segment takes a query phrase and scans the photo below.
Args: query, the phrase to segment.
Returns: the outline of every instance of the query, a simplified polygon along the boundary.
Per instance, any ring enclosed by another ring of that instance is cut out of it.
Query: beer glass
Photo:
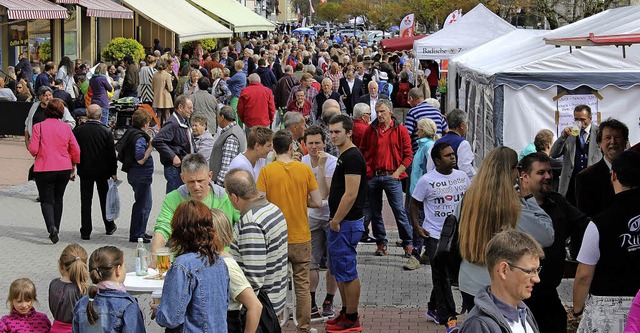
[[[580,121],[575,121],[572,126],[571,133],[572,136],[578,136],[582,127],[582,122]]]
[[[161,276],[168,271],[169,268],[171,263],[171,253],[169,249],[167,248],[161,248],[156,251],[156,252],[158,275]]]

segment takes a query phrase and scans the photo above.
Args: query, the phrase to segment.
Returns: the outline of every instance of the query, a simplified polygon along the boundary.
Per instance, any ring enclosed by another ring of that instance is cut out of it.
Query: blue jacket
[[[218,258],[213,265],[209,266],[208,259],[200,257],[199,253],[186,253],[175,259],[166,275],[162,295],[162,303],[158,306],[156,321],[160,326],[182,332],[204,332],[227,333],[227,309],[229,301],[229,275],[227,267],[222,258]]]
[[[434,140],[427,138],[422,138],[417,140],[418,145],[418,149],[415,154],[412,163],[412,168],[410,178],[410,191],[408,195],[412,195],[414,189],[418,181],[427,171],[427,163],[429,151],[434,144]]]
[[[73,314],[72,332],[77,333],[81,332],[86,333],[139,332],[146,332],[143,316],[138,304],[137,299],[128,293],[115,290],[99,290],[93,302],[94,309],[98,315],[98,321],[93,325],[89,324],[86,309],[89,301],[86,295],[76,303]]]
[[[226,81],[227,85],[232,95],[232,97],[239,97],[242,89],[245,88],[247,83],[247,79],[246,75],[242,72],[238,72]]]
[[[173,158],[177,155],[181,160],[188,154],[195,152],[195,146],[193,142],[192,134],[189,123],[181,116],[176,112],[174,112],[165,123],[152,142],[152,144],[159,154],[161,164],[165,166],[171,166],[173,162]]]

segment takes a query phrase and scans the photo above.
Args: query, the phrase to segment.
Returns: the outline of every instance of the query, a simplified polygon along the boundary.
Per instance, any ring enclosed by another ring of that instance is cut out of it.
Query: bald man
[[[248,76],[249,85],[242,90],[238,102],[237,112],[240,119],[245,126],[245,131],[248,132],[251,127],[258,126],[262,126],[269,127],[274,118],[275,112],[275,107],[274,96],[272,90],[262,85],[259,74],[253,73]]]

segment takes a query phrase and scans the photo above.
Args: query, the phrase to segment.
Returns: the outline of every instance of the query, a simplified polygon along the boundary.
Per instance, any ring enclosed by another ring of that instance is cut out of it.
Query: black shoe
[[[143,238],[150,239],[154,238],[152,237],[154,236],[144,233],[143,236]]]
[[[108,228],[107,227],[106,234],[107,235],[112,235],[116,232],[117,228],[117,224],[116,226],[115,223],[112,222],[112,227]]]
[[[58,233],[58,229],[55,227],[51,227],[50,229],[50,233],[49,237],[52,243],[55,244],[59,241]]]
[[[88,235],[81,235],[81,239],[84,240],[90,240],[90,236]]]
[[[376,239],[371,237],[367,235],[365,236],[363,236],[360,241],[362,243],[376,243]]]
[[[151,240],[147,238],[141,237],[143,239],[143,243],[147,244],[151,242]],[[138,241],[137,237],[136,239],[129,239],[129,242],[135,243],[139,242]]]

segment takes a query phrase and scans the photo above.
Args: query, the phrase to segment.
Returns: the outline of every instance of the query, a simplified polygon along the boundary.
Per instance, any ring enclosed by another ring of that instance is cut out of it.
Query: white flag
[[[302,24],[301,26],[304,27],[306,27],[306,17],[303,17]]]
[[[461,18],[462,14],[462,10],[460,8],[459,10],[455,10],[451,13],[449,15],[444,22],[443,27],[446,27],[456,22]]]
[[[409,14],[404,17],[400,23],[400,37],[410,37],[414,36],[414,14]]]

